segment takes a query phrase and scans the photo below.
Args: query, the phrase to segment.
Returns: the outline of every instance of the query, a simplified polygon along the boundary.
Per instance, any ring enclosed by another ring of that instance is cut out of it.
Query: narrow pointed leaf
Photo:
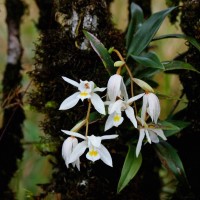
[[[200,43],[198,43],[196,39],[192,37],[182,34],[168,34],[166,35],[162,35],[154,38],[152,41],[163,39],[171,38],[184,39],[188,41],[190,43],[200,51]]]
[[[90,42],[90,43],[94,50],[98,55],[101,59],[106,69],[110,75],[114,73],[112,73],[114,70],[114,63],[109,53],[108,52],[108,51],[102,43],[92,34],[84,30],[84,34],[86,37]]]
[[[130,144],[129,147],[129,149],[126,157],[125,160],[121,173],[120,179],[118,185],[117,192],[119,193],[134,177],[137,173],[142,163],[142,157],[140,153],[138,157],[136,157],[136,147]]]
[[[164,72],[165,71],[180,70],[189,70],[194,71],[198,73],[200,73],[200,72],[193,67],[193,66],[188,63],[182,61],[174,60],[175,61],[163,62],[163,64],[165,68]]]
[[[131,59],[132,58],[137,62],[143,65],[144,66],[153,68],[164,69],[164,67],[162,63],[161,64],[160,60],[156,54],[157,53],[151,52],[146,53],[145,55],[141,56],[137,56],[131,55]]]
[[[130,46],[128,50],[128,54],[127,56],[128,58],[131,54],[134,55],[140,55],[140,54],[149,44],[160,27],[166,16],[177,7],[172,7],[170,8],[169,8],[153,14],[149,19],[145,21],[142,25],[137,31],[131,41]]]
[[[165,167],[173,173],[177,180],[185,186],[188,187],[188,183],[184,169],[184,168],[182,164],[181,160],[175,148],[170,145],[170,144],[166,142],[162,142],[154,145],[156,152],[160,160]]]
[[[183,129],[187,127],[190,123],[188,122],[176,120],[172,120],[168,121],[164,121],[160,122],[162,126],[161,128],[164,132],[166,137],[168,137],[180,132]]]
[[[141,8],[136,4],[132,2],[130,7],[131,17],[130,22],[128,26],[128,30],[125,39],[126,37],[126,48],[128,49],[133,36],[140,26],[142,25],[144,18],[143,12]]]

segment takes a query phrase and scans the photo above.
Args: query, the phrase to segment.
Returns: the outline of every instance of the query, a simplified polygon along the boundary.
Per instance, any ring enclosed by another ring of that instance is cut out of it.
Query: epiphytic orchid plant
[[[113,47],[107,50],[101,42],[91,33],[84,31],[85,36],[89,41],[94,51],[98,54],[110,76],[106,87],[102,88],[97,87],[93,81],[89,80],[80,80],[80,84],[68,77],[62,77],[67,83],[77,88],[77,92],[66,98],[61,104],[59,110],[66,110],[71,109],[78,104],[79,100],[88,102],[88,107],[85,119],[79,122],[70,130],[61,130],[69,136],[64,142],[62,148],[62,155],[67,167],[71,164],[80,170],[80,157],[87,149],[86,158],[93,162],[100,159],[106,164],[111,167],[113,166],[112,158],[107,148],[101,142],[104,140],[120,138],[120,136],[115,134],[107,136],[106,131],[114,127],[118,127],[126,120],[130,121],[129,126],[136,130],[138,134],[127,142],[129,149],[125,159],[118,185],[118,193],[122,190],[137,173],[142,163],[142,148],[147,142],[153,146],[161,161],[173,172],[177,179],[186,181],[185,174],[181,161],[175,149],[167,142],[167,138],[183,129],[189,123],[183,122],[171,122],[168,120],[163,121],[159,120],[161,110],[158,96],[149,83],[149,70],[151,70],[151,76],[161,71],[167,71],[177,69],[195,70],[190,64],[179,61],[175,61],[161,62],[156,53],[145,50],[153,40],[155,40],[172,37],[172,35],[167,35],[158,38],[154,38],[156,33],[166,16],[176,8],[174,7],[155,13],[148,19],[144,21],[142,9],[137,5],[132,2],[131,9],[131,18],[126,37],[126,47],[127,53],[125,59],[118,50]],[[104,133],[100,136],[96,136],[88,132],[91,106],[105,119]],[[180,35],[172,34],[177,38],[185,38],[195,46],[199,48],[198,44],[192,39],[184,35]],[[96,93],[107,91],[106,98],[103,98]],[[119,59],[115,61],[112,60],[111,54],[115,53]],[[85,131],[85,135],[78,133],[79,129],[86,127]],[[77,138],[84,140],[78,144]],[[136,65],[142,69],[134,70]]]

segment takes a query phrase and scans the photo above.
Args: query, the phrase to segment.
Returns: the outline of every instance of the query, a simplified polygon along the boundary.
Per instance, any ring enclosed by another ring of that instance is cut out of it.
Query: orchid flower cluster
[[[80,157],[88,147],[89,150],[86,155],[86,158],[94,162],[100,159],[109,166],[113,167],[111,155],[105,146],[101,144],[102,140],[113,139],[117,138],[119,135],[108,135],[98,136],[92,135],[88,136],[89,117],[90,115],[91,105],[93,105],[94,109],[102,115],[108,114],[104,130],[105,132],[113,127],[117,127],[123,123],[124,119],[124,113],[136,129],[139,129],[139,137],[136,148],[136,158],[140,153],[144,138],[146,137],[148,143],[158,143],[161,139],[165,140],[167,139],[164,134],[162,129],[157,125],[160,112],[160,105],[158,97],[154,94],[154,90],[145,82],[137,78],[133,78],[125,63],[117,60],[116,65],[120,64],[116,74],[112,75],[108,80],[107,87],[101,88],[97,87],[93,81],[82,81],[81,79],[79,83],[66,77],[62,77],[65,81],[78,89],[78,91],[65,99],[61,104],[59,110],[67,110],[75,106],[79,100],[83,101],[87,99],[88,103],[88,109],[86,119],[79,123],[70,131],[64,130],[61,131],[70,136],[64,142],[62,148],[62,155],[67,167],[68,167],[71,162],[73,166],[76,166],[80,171]],[[131,98],[128,97],[127,89],[122,76],[120,75],[121,69],[124,65],[126,65],[132,84],[135,83],[142,88],[144,92],[135,96],[133,94],[133,87],[131,87]],[[143,102],[141,110],[141,115],[139,118],[135,103],[135,102],[143,97]],[[107,89],[106,101],[103,101],[101,97],[96,93],[105,91]],[[77,132],[82,126],[86,126],[85,136]],[[77,138],[83,139],[83,141],[79,143],[78,142]],[[151,123],[146,122],[150,117]]]

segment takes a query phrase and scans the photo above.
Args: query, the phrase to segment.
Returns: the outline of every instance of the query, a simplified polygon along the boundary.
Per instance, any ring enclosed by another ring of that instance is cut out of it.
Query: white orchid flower
[[[113,127],[113,126],[117,127],[122,123],[124,119],[121,115],[121,113],[113,112],[113,113],[109,115],[106,121],[104,131],[106,131]]]
[[[145,121],[146,117],[146,113],[148,113],[151,118],[153,122],[157,123],[158,118],[160,114],[160,103],[158,97],[153,93],[145,93],[145,95],[143,97],[143,102],[141,114],[141,118]]]
[[[166,136],[164,134],[163,130],[159,128],[154,127],[151,123],[151,125],[146,124],[146,122],[144,122],[142,118],[137,117],[138,121],[140,121],[141,124],[143,124],[139,129],[139,138],[136,148],[136,156],[137,158],[141,150],[143,140],[146,134],[147,141],[151,144],[151,142],[155,143],[159,143],[159,137],[163,139],[163,140],[167,140]]]
[[[136,129],[137,127],[137,122],[135,116],[134,110],[130,105],[135,101],[142,97],[145,94],[143,93],[128,99],[128,97],[127,95],[127,99],[123,100],[120,99],[113,103],[110,103],[109,107],[108,108],[108,113],[110,114],[106,122],[105,127],[105,131],[106,131],[112,127],[114,126],[117,127],[122,123],[124,118],[120,115],[122,115],[121,112],[124,111],[125,111],[126,115],[130,120],[133,124]]]
[[[68,137],[64,142],[62,146],[62,156],[65,161],[65,163],[68,169],[69,165],[69,159],[72,152],[77,145],[78,144],[78,140],[75,137],[71,136],[72,137]],[[77,159],[73,162],[72,163],[73,167],[75,167],[76,166],[80,172],[80,162],[79,158]]]
[[[76,92],[64,100],[61,104],[59,110],[66,110],[74,107],[78,102],[80,98],[83,102],[84,99],[90,99],[95,109],[100,113],[105,115],[105,107],[103,102],[99,95],[98,95],[94,92],[102,92],[107,88],[103,88],[95,87],[95,85],[93,81],[84,81],[80,80],[80,83],[77,82],[66,77],[62,77],[65,81],[78,88],[78,90],[80,91]]]
[[[94,162],[97,160],[101,159],[104,163],[112,167],[112,160],[111,156],[109,152],[104,145],[101,144],[102,139],[103,140],[110,139],[114,139],[118,137],[118,135],[106,135],[99,137],[101,136],[93,136],[95,135],[88,136],[86,137],[78,133],[64,130],[61,130],[68,135],[76,137],[78,137],[84,140],[77,145],[72,152],[69,159],[69,163],[73,163],[74,162],[85,152],[86,148],[89,148],[89,152],[86,154],[86,158]]]
[[[114,101],[118,98],[116,97],[123,98],[128,98],[128,93],[127,95],[126,87],[123,80],[122,76],[121,76],[117,74],[113,75],[112,75],[109,80],[107,86],[107,91],[108,99],[112,102],[116,102]]]

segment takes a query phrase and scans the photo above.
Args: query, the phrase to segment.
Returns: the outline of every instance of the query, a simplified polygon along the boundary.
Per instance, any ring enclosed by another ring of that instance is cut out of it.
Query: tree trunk
[[[20,29],[21,17],[23,16],[25,8],[25,4],[19,0],[7,0],[6,2],[7,16],[6,21],[8,29],[8,50],[7,63],[3,79],[3,106],[4,111],[3,118],[3,124],[1,129],[0,142],[0,175],[1,179],[0,184],[0,198],[5,199],[14,199],[13,195],[8,186],[8,184],[17,168],[17,160],[22,158],[23,149],[20,140],[22,139],[23,135],[21,128],[23,122],[25,118],[23,110],[21,106],[22,102],[22,95],[20,91],[21,83],[21,77],[20,70],[22,69],[21,64],[21,58],[23,50],[21,45],[20,38]]]
[[[200,147],[199,143],[200,139],[200,122],[199,124],[200,116],[200,105],[199,107],[200,95],[199,91],[200,89],[200,74],[190,71],[186,71],[180,75],[180,79],[184,89],[186,95],[188,100],[188,106],[180,116],[180,120],[184,119],[190,122],[190,126],[182,131],[181,136],[179,139],[178,147],[178,151],[182,159],[190,185],[191,185],[191,191],[182,191],[181,196],[190,199],[200,199],[200,186],[199,182],[200,176],[200,159],[199,155]],[[200,12],[199,14],[200,6],[200,0],[194,0],[190,1],[188,0],[183,0],[182,12],[181,19],[181,27],[184,33],[189,36],[194,37],[200,44]],[[185,61],[189,63],[195,67],[200,72],[200,56],[199,52],[196,48],[189,44],[189,48],[184,57]],[[195,192],[195,196],[191,193]]]

